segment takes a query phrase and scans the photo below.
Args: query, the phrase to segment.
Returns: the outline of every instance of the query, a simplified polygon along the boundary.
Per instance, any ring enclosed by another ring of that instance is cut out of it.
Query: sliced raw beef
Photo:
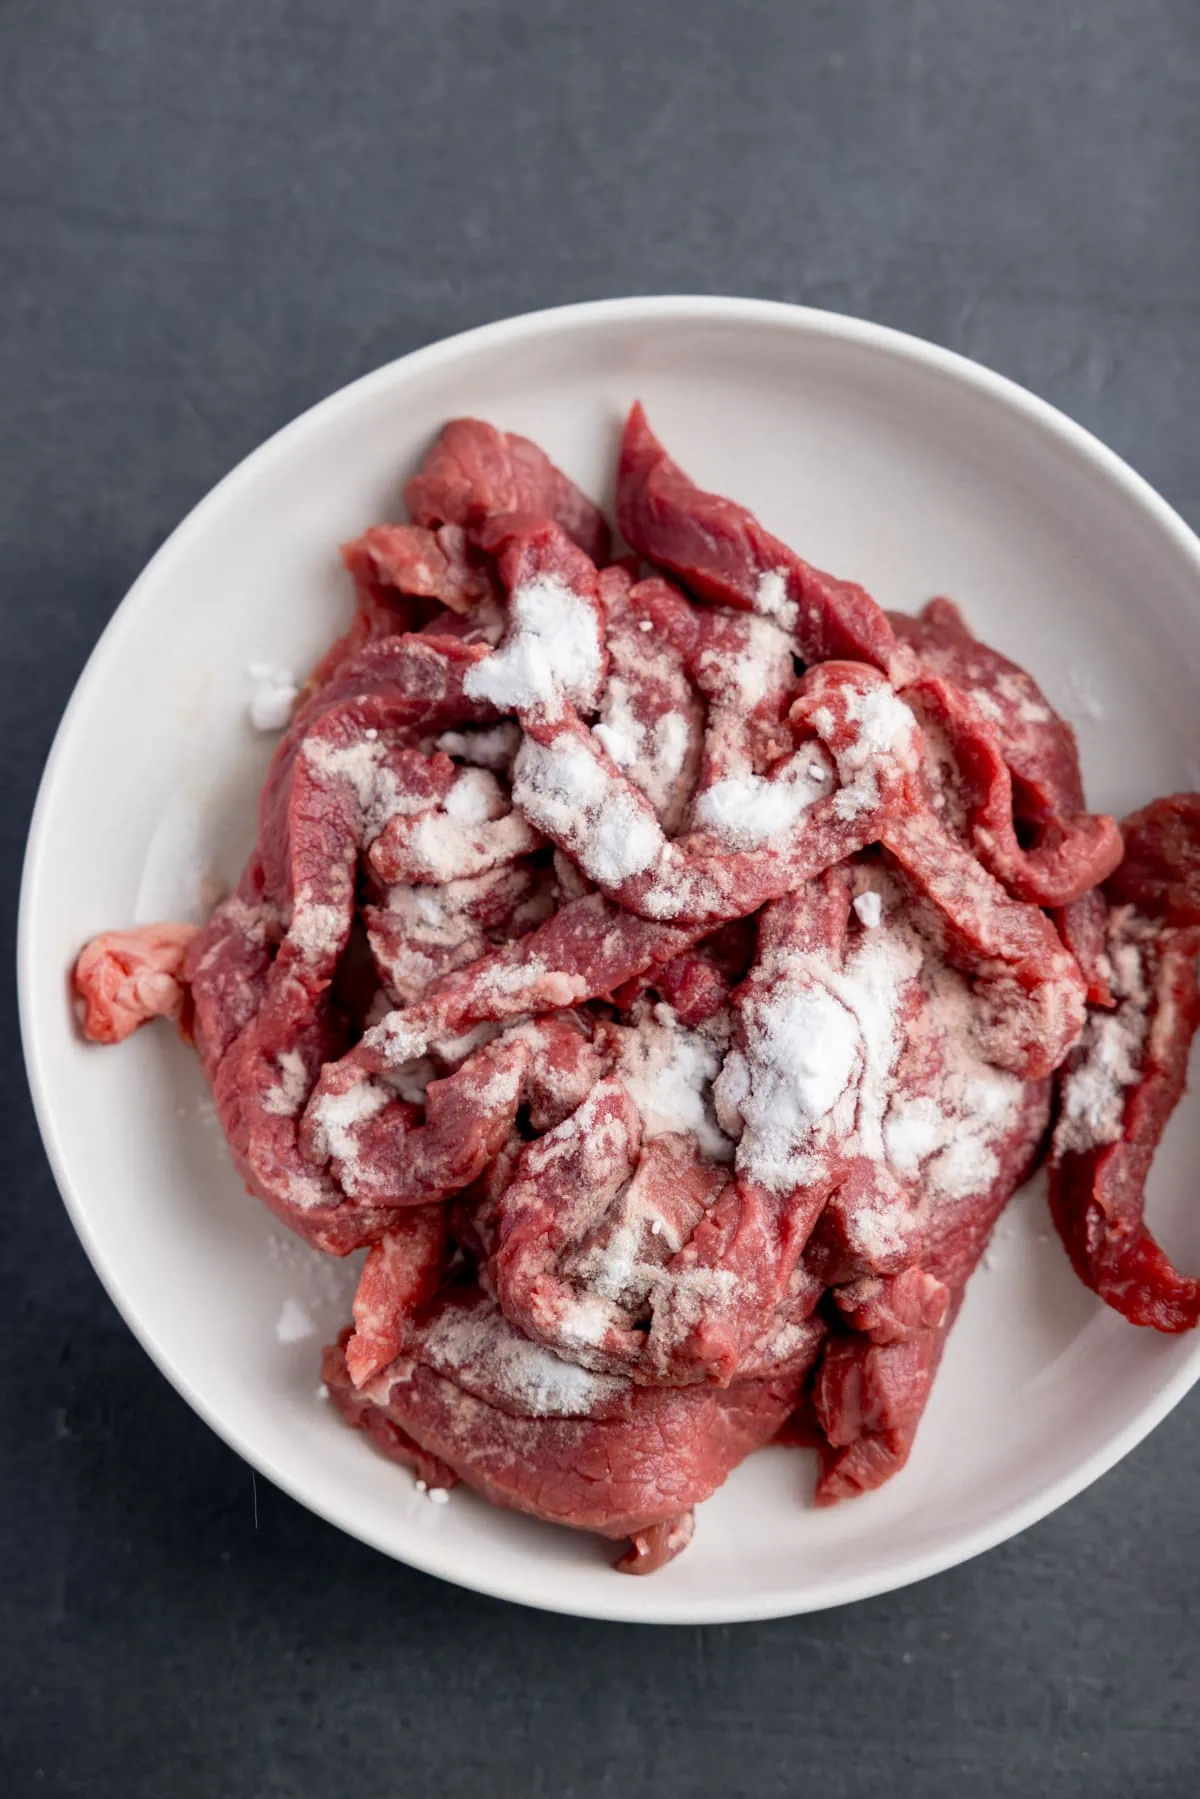
[[[1114,819],[1086,812],[1076,741],[1070,725],[1055,713],[1026,671],[973,637],[955,606],[947,599],[934,599],[917,618],[898,613],[889,614],[894,628],[920,655],[921,675],[905,696],[929,712],[951,747],[950,765],[971,846],[987,868],[1005,882],[1014,896],[1052,907],[1066,906],[1110,875],[1121,859],[1123,845]]]
[[[794,1344],[791,1362],[768,1377],[740,1381],[725,1389],[703,1386],[658,1389],[583,1370],[520,1336],[483,1292],[451,1288],[410,1332],[401,1359],[355,1393],[338,1350],[326,1351],[324,1378],[350,1421],[360,1426],[377,1417],[402,1433],[398,1447],[412,1441],[493,1503],[615,1539],[634,1538],[632,1557],[618,1564],[627,1572],[646,1571],[690,1540],[686,1514],[718,1487],[749,1452],[772,1439],[793,1407],[802,1379],[821,1337],[818,1325]]]
[[[603,514],[532,442],[516,434],[501,432],[483,421],[461,418],[447,424],[419,470],[405,488],[405,501],[415,523],[435,528],[449,523],[474,531],[499,513],[521,513],[556,521],[597,565],[608,561],[609,533]]]
[[[859,1283],[833,1294],[849,1330],[834,1329],[829,1336],[814,1378],[812,1403],[820,1431],[821,1472],[815,1497],[822,1506],[874,1489],[898,1472],[908,1459],[945,1345],[970,1277],[1004,1206],[1035,1165],[1051,1110],[1048,1081],[1025,1086],[1015,1117],[991,1141],[997,1172],[984,1188],[957,1197],[927,1196],[923,1209],[921,1265],[887,1283]],[[908,1291],[895,1295],[901,1281]]]
[[[1163,1131],[1185,1089],[1191,1040],[1200,1024],[1200,795],[1180,795],[1156,802],[1123,823],[1128,858],[1108,885],[1107,958],[1112,1007],[1091,1010],[1081,1043],[1063,1068],[1050,1172],[1050,1204],[1055,1223],[1080,1279],[1132,1322],[1172,1333],[1193,1328],[1200,1319],[1200,1277],[1180,1274],[1156,1242],[1144,1219],[1146,1178]]]
[[[173,1017],[193,1039],[245,1186],[308,1242],[334,1255],[367,1248],[350,1330],[326,1355],[326,1380],[342,1414],[431,1487],[464,1480],[497,1503],[630,1542],[617,1567],[647,1573],[687,1544],[694,1505],[787,1420],[821,1451],[821,1502],[868,1490],[904,1465],[964,1288],[999,1211],[1042,1150],[1053,1074],[1063,1066],[1052,1187],[1056,1221],[1082,1278],[1136,1320],[1178,1330],[1196,1322],[1198,1285],[1172,1270],[1141,1219],[1144,1172],[1184,1079],[1200,943],[1200,798],[1179,795],[1126,822],[1127,856],[1113,820],[1086,811],[1074,737],[1023,670],[972,638],[949,601],[892,623],[864,590],[815,570],[734,503],[700,491],[670,459],[635,406],[618,469],[618,518],[634,553],[610,563],[607,525],[594,505],[530,442],[471,419],[448,424],[406,490],[412,522],[374,525],[342,549],[355,591],[355,619],[305,684],[266,774],[256,846],[237,886],[200,929],[166,924],[97,938],[75,968],[86,1034],[114,1042],[153,1016]]]
[[[634,404],[625,429],[618,470],[617,521],[623,536],[640,555],[679,579],[693,593],[703,600],[772,618],[794,635],[801,655],[808,663],[843,657],[870,662],[901,683],[912,671],[912,658],[876,604],[863,589],[814,568],[766,530],[750,512],[735,503],[699,489],[670,458],[651,430],[641,405]]]

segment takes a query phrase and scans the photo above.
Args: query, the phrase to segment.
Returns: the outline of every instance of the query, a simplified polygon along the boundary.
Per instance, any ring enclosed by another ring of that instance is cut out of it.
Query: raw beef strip
[[[815,569],[767,531],[750,512],[735,503],[699,489],[670,458],[649,427],[641,404],[635,404],[627,420],[618,467],[617,518],[622,535],[641,556],[672,574],[701,599],[772,618],[794,635],[802,658],[811,663],[840,657],[866,661],[885,671],[900,686],[914,668],[911,653],[896,637],[884,614],[863,589]]]
[[[1022,671],[973,641],[946,602],[893,629],[865,592],[813,570],[734,504],[703,494],[671,463],[635,408],[625,436],[619,502],[635,554],[611,565],[601,515],[534,446],[470,420],[449,425],[408,489],[414,523],[373,527],[343,551],[359,600],[354,624],[308,682],[267,772],[255,851],[238,886],[177,960],[172,993],[95,947],[92,962],[131,993],[130,1013],[183,1011],[246,1186],[313,1244],[337,1254],[368,1246],[350,1333],[326,1358],[331,1395],[348,1419],[431,1484],[463,1477],[499,1503],[632,1541],[618,1566],[648,1572],[688,1541],[692,1505],[784,1420],[827,1333],[812,1393],[825,1500],[875,1484],[904,1463],[949,1326],[993,1218],[1036,1151],[1046,1117],[1047,1077],[1079,1037],[1085,1003],[1131,1005],[1129,941],[1158,1007],[1142,1023],[1166,1053],[1158,1109],[1168,1106],[1192,999],[1170,976],[1200,925],[1190,801],[1147,814],[1105,901],[1095,888],[1120,847],[1112,821],[1085,813],[1073,738]],[[682,577],[692,596],[659,573],[640,580],[639,553]]]
[[[449,523],[474,531],[498,513],[522,513],[556,521],[597,565],[608,561],[609,529],[601,511],[529,440],[474,419],[458,419],[447,424],[417,473],[405,487],[405,502],[416,524],[433,528]]]
[[[1014,782],[999,734],[981,703],[990,696],[981,688],[968,697],[950,680],[924,672],[905,691],[905,699],[916,710],[928,741],[951,746],[952,781],[957,788],[950,809],[964,823],[963,838],[986,868],[1006,885],[1015,897],[1048,907],[1067,907],[1112,873],[1122,854],[1121,837],[1113,818],[1079,811],[1039,821],[1036,846],[1027,850],[1019,840],[1014,804]],[[932,798],[935,810],[947,811],[947,793],[935,791],[938,778],[946,785],[945,762],[939,754]],[[1045,727],[1054,738],[1061,720]]]
[[[625,908],[647,918],[709,928],[722,921],[745,915],[883,836],[887,815],[916,805],[911,786],[918,751],[914,720],[877,672],[861,663],[830,663],[807,671],[789,715],[788,729],[797,745],[764,778],[753,774],[716,783],[698,794],[693,809],[699,829],[671,841],[665,836],[650,804],[614,764],[582,721],[569,712],[550,719],[524,717],[525,739],[514,766],[514,801],[539,829],[577,862],[587,876]]]
[[[643,1556],[617,1564],[632,1572],[669,1533],[679,1548],[688,1540],[683,1515],[714,1491],[751,1450],[771,1440],[794,1405],[800,1382],[821,1337],[816,1324],[795,1344],[792,1362],[770,1377],[740,1381],[725,1389],[702,1386],[657,1389],[586,1371],[523,1339],[478,1289],[448,1289],[410,1332],[401,1359],[354,1395],[333,1351],[326,1351],[326,1381],[353,1424],[381,1416],[495,1504],[616,1539],[661,1533],[645,1543]]]
[[[369,1249],[353,1302],[354,1328],[345,1344],[346,1367],[354,1385],[359,1386],[399,1356],[414,1316],[431,1302],[445,1275],[450,1248],[446,1207],[439,1205],[413,1207],[399,1215],[387,1232]]]
[[[899,1315],[882,1282],[875,1292],[852,1288],[843,1313],[855,1330],[832,1330],[814,1378],[812,1402],[820,1432],[821,1473],[816,1492],[817,1504],[827,1505],[874,1489],[898,1472],[908,1459],[951,1326],[964,1297],[966,1285],[1002,1209],[1035,1164],[1049,1115],[1049,1082],[1028,1083],[1016,1114],[993,1144],[998,1165],[994,1180],[977,1192],[931,1205],[924,1220],[921,1268],[899,1278],[910,1285]]]
[[[473,553],[461,526],[447,524],[435,531],[416,525],[374,525],[358,538],[342,545],[341,555],[361,595],[381,605],[393,604],[404,597],[437,601],[455,613],[466,613],[495,597],[491,575],[483,559]],[[401,624],[405,610],[396,607],[397,629],[414,629],[414,623]],[[410,609],[409,620],[418,620],[420,614]]]
[[[1102,890],[1095,888],[1052,914],[1065,946],[1075,958],[1085,978],[1089,1005],[1111,1008],[1115,1003],[1110,987],[1112,972],[1107,953],[1107,932],[1108,906]]]
[[[74,991],[84,1003],[83,1031],[91,1041],[113,1044],[124,1040],[143,1023],[159,1016],[182,1021],[188,992],[183,971],[189,946],[198,932],[191,924],[163,923],[137,927],[127,931],[103,933],[91,940],[77,959],[73,976]]]
[[[341,557],[355,584],[355,613],[348,629],[329,647],[301,688],[301,706],[329,684],[370,645],[409,632],[434,628],[460,635],[472,625],[500,620],[488,570],[472,552],[460,527],[447,526],[436,532],[411,525],[378,525],[341,547]]]
[[[697,779],[705,730],[704,705],[689,681],[685,660],[669,637],[654,631],[652,610],[646,605],[648,583],[615,593],[610,582],[606,602],[609,669],[593,731],[611,759],[650,803],[668,837],[679,829]]]
[[[330,1397],[347,1424],[364,1432],[383,1455],[409,1470],[428,1489],[446,1491],[457,1485],[459,1477],[453,1468],[425,1450],[378,1404],[354,1388],[347,1367],[345,1349],[353,1331],[347,1327],[336,1344],[325,1347],[322,1357],[321,1376]]]
[[[1154,1239],[1144,1220],[1145,1182],[1162,1133],[1185,1088],[1190,1042],[1200,1023],[1197,959],[1200,954],[1200,794],[1159,800],[1124,822],[1128,858],[1109,884],[1107,961],[1115,1010],[1092,1010],[1081,1043],[1060,1075],[1060,1105],[1050,1168],[1050,1204],[1055,1223],[1080,1279],[1132,1322],[1172,1333],[1195,1327],[1200,1317],[1200,1278],[1180,1275]]]
[[[462,675],[480,655],[469,647],[402,637],[371,646],[306,704],[274,756],[262,799],[259,845],[237,893],[217,911],[191,947],[188,968],[196,1010],[197,1040],[236,1163],[248,1187],[310,1242],[339,1254],[379,1235],[395,1209],[373,1203],[368,1182],[358,1194],[336,1184],[300,1134],[301,1117],[323,1063],[334,1062],[345,1047],[344,1022],[332,1005],[332,985],[354,921],[356,865],[395,804],[431,805],[459,777],[448,757],[425,757],[411,747],[411,735],[469,721],[479,714],[462,692]],[[491,1113],[479,1122],[479,1141],[488,1144]]]
[[[1127,904],[1173,928],[1200,924],[1200,793],[1184,793],[1157,800],[1124,821],[1125,858],[1107,885],[1108,898],[1115,905]]]
[[[380,903],[364,905],[363,916],[379,980],[391,1005],[409,1004],[422,997],[436,978],[484,957],[499,943],[522,935],[521,925],[531,928],[553,908],[554,895],[545,890],[544,873],[523,859],[499,866],[472,878],[452,879],[444,883],[398,884],[386,887]]]
[[[1064,906],[1107,877],[1121,858],[1121,840],[1113,818],[1086,813],[1076,740],[1070,725],[1055,713],[1036,684],[1024,670],[972,636],[952,601],[938,597],[917,616],[889,614],[897,633],[917,651],[926,682],[920,683],[954,745],[959,779],[967,786],[972,842],[982,861],[1019,896],[1043,905]],[[1011,773],[1011,792],[998,764],[1002,761]]]
[[[942,939],[948,961],[975,977],[977,993],[990,1002],[989,1053],[997,1063],[1026,1078],[1036,1079],[1054,1070],[1078,1038],[1084,1017],[1086,985],[1076,960],[1063,945],[1051,921],[1037,907],[1017,900],[942,829],[931,811],[889,820],[879,838]]]
[[[737,1203],[723,1161],[733,1152],[711,1115],[711,1081],[721,1062],[716,1043],[680,1028],[668,1008],[643,1006],[630,1026],[601,1027],[605,1074],[575,1113],[523,1151],[510,1181],[491,1208],[493,1243],[486,1268],[504,1312],[525,1334],[588,1368],[631,1374],[637,1381],[678,1383],[735,1376],[743,1359],[714,1349],[728,1331],[750,1344],[768,1333],[781,1292],[773,1285],[765,1310],[756,1299],[756,1263],[740,1269],[726,1216]]]

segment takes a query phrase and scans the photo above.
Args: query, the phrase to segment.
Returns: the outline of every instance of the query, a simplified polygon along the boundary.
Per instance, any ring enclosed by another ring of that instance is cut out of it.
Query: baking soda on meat
[[[1123,826],[1086,808],[1074,736],[1026,671],[975,639],[951,601],[889,618],[862,589],[813,567],[737,503],[696,489],[634,407],[619,454],[616,519],[632,553],[614,562],[604,516],[533,443],[474,419],[449,423],[405,492],[411,521],[375,526],[341,552],[358,600],[354,622],[305,682],[266,664],[252,669],[251,722],[280,736],[263,791],[258,842],[238,885],[201,928],[168,923],[103,933],[80,953],[73,977],[85,1035],[115,1044],[151,1018],[171,1018],[194,1042],[245,1186],[302,1240],[331,1256],[367,1249],[347,1329],[323,1352],[319,1390],[437,1505],[462,1481],[495,1503],[618,1542],[621,1572],[650,1573],[687,1547],[699,1505],[746,1455],[780,1435],[818,1446],[817,1504],[874,1489],[904,1468],[967,1282],[1009,1197],[1049,1147],[1051,1213],[1079,1277],[1132,1322],[1178,1332],[1200,1317],[1200,1281],[1173,1268],[1143,1219],[1145,1172],[1182,1085],[1200,1009],[1200,796],[1157,800]],[[273,1326],[301,1354],[313,1320],[289,1299]]]

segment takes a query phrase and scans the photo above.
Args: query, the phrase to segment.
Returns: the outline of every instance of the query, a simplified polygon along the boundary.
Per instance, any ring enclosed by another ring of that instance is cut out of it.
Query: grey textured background
[[[6,928],[35,784],[60,710],[99,631],[147,556],[215,479],[282,421],[370,366],[472,323],[561,300],[640,291],[720,291],[803,300],[909,328],[1010,373],[1093,428],[1200,525],[1200,7],[1188,0],[432,0],[4,0],[0,18],[0,693]],[[9,1021],[0,1094],[7,1177],[0,1252],[0,1790],[122,1799],[489,1793],[526,1796],[793,1795],[1168,1796],[1199,1788],[1200,1405],[1194,1397],[1118,1470],[1057,1516],[981,1561],[914,1589],[834,1614],[757,1626],[652,1632],[534,1615],[439,1586],[342,1538],[259,1481],[256,1525],[250,1474],[169,1389],[120,1323],[73,1239],[42,1156]]]

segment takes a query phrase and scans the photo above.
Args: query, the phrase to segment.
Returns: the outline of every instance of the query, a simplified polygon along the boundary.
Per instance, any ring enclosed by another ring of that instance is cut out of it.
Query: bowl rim
[[[472,1591],[543,1610],[602,1620],[664,1624],[729,1623],[804,1614],[891,1592],[970,1560],[1025,1530],[1083,1491],[1140,1443],[1200,1378],[1200,1331],[1189,1354],[1127,1423],[1064,1475],[1049,1479],[1019,1503],[935,1546],[912,1552],[887,1570],[848,1575],[829,1591],[808,1598],[783,1582],[771,1600],[680,1596],[656,1602],[640,1583],[621,1605],[615,1602],[628,1583],[614,1583],[613,1604],[589,1598],[581,1603],[522,1590],[520,1578],[463,1573],[433,1536],[405,1546],[403,1554],[380,1533],[352,1518],[349,1507],[314,1499],[302,1484],[199,1395],[187,1374],[146,1330],[89,1221],[87,1206],[70,1178],[43,1051],[36,994],[34,917],[45,849],[78,715],[133,631],[155,585],[235,492],[287,454],[294,442],[321,430],[375,392],[479,350],[638,322],[717,323],[775,329],[877,351],[968,389],[1036,427],[1117,486],[1163,533],[1200,578],[1200,538],[1142,476],[1085,428],[1010,378],[949,349],[893,327],[784,301],[708,295],[655,294],[579,302],[515,315],[465,330],[402,355],[342,386],[283,425],[235,465],[186,513],[136,577],[92,649],[64,710],[43,770],[29,827],[20,888],[17,937],[18,1008],[26,1071],[43,1145],[69,1218],[107,1294],[140,1345],[193,1410],[244,1460],[308,1510],[391,1558]]]

